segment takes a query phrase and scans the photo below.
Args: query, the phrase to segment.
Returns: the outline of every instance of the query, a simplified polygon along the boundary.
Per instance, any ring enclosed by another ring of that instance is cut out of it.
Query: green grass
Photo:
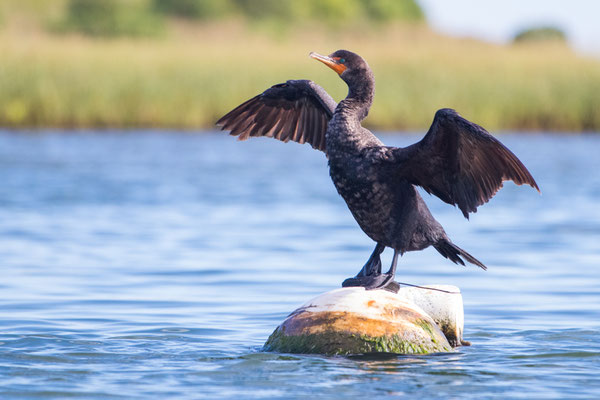
[[[180,22],[169,26],[167,35],[161,39],[92,39],[75,35],[53,35],[37,29],[25,34],[9,25],[0,32],[0,126],[20,128],[33,127],[137,127],[203,129],[212,127],[215,120],[234,106],[274,84],[289,79],[309,78],[320,84],[338,100],[346,94],[346,86],[333,72],[307,56],[310,51],[328,53],[342,47],[363,55],[374,70],[377,81],[375,103],[366,123],[377,129],[426,129],[437,109],[444,107],[456,108],[463,116],[492,130],[521,130],[600,131],[600,60],[578,56],[564,46],[557,43],[503,46],[439,36],[420,26],[373,29],[367,33],[329,32],[315,28],[305,31],[289,31],[275,35],[267,29],[263,31],[249,30],[240,23],[226,22],[201,27]]]

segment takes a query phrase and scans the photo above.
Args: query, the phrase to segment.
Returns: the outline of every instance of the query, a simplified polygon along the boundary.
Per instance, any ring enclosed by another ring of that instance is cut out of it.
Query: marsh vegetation
[[[377,79],[376,100],[367,122],[374,129],[426,129],[438,107],[456,108],[466,117],[493,130],[552,130],[571,131],[600,130],[600,60],[576,54],[564,42],[548,41],[501,45],[467,39],[451,38],[435,33],[419,19],[375,23],[367,20],[349,19],[352,23],[333,24],[307,19],[285,26],[263,23],[239,16],[199,19],[173,17],[174,11],[148,11],[148,21],[159,21],[154,35],[124,34],[99,36],[59,26],[61,21],[68,21],[70,2],[9,1],[1,6],[0,47],[2,66],[0,73],[0,125],[8,127],[142,127],[194,129],[211,129],[215,120],[229,109],[273,84],[289,79],[307,78],[316,81],[338,99],[345,95],[345,85],[307,56],[311,50],[327,53],[345,47],[364,56],[374,70]],[[140,7],[140,1],[136,0],[129,7]]]

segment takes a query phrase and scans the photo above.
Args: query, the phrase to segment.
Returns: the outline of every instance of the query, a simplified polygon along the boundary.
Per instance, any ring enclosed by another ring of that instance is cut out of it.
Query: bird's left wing
[[[285,83],[275,85],[258,95],[250,99],[234,109],[218,120],[216,124],[224,130],[230,130],[231,135],[238,136],[240,140],[245,140],[250,137],[257,136],[272,137],[285,142],[292,140],[299,143],[309,143],[314,148],[325,152],[325,135],[329,121],[334,113],[336,103],[320,86],[309,80],[290,80]]]
[[[483,128],[463,118],[450,108],[437,111],[430,129],[421,141],[405,148],[387,148],[386,156],[388,163],[395,175],[412,183],[421,186],[429,193],[435,195],[445,202],[458,206],[467,219],[470,212],[476,212],[477,207],[487,202],[503,185],[503,181],[512,180],[518,185],[527,184],[539,191],[538,185],[528,170],[514,154]]]

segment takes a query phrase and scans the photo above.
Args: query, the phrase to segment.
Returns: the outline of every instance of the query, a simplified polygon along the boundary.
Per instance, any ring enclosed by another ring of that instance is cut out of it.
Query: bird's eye
[[[344,64],[345,63],[345,59],[344,58],[340,58],[339,61],[340,64]]]

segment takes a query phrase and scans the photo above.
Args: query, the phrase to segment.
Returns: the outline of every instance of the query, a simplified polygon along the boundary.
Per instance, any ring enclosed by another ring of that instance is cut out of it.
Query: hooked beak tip
[[[342,64],[339,64],[336,59],[334,59],[328,56],[324,56],[315,52],[311,52],[309,55],[310,57],[319,61],[326,65],[330,68],[332,69],[340,75],[346,70],[346,66]]]

